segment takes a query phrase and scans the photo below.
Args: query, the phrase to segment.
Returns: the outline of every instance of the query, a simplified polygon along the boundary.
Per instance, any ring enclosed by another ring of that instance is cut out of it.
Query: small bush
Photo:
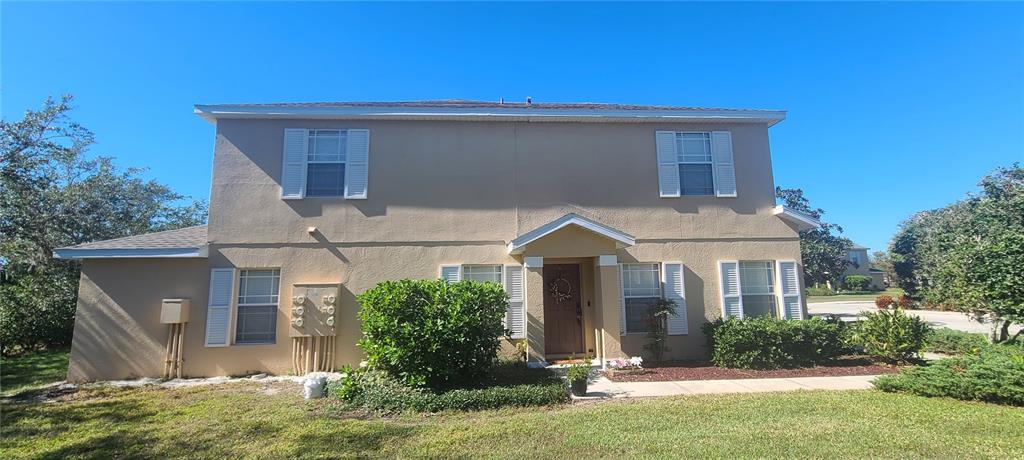
[[[401,280],[383,282],[361,294],[359,300],[361,307],[358,314],[364,337],[357,343],[366,353],[369,367],[386,371],[406,385],[437,390],[464,385],[480,379],[494,363],[504,329],[502,324],[507,304],[506,294],[501,285],[468,281],[450,283],[440,280]]]
[[[566,379],[569,382],[588,380],[592,372],[592,368],[589,362],[584,363],[579,363],[571,365],[567,370]]]
[[[887,295],[880,295],[875,298],[875,304],[878,309],[886,309],[893,305],[894,300],[891,296]]]
[[[823,286],[814,286],[806,288],[806,296],[830,296],[835,295],[835,292],[827,287]]]
[[[912,309],[916,308],[918,304],[914,299],[907,295],[905,294],[899,296],[895,303],[896,303],[896,306],[902,309]]]
[[[978,354],[970,354],[958,357],[939,360],[928,365],[910,368],[899,374],[883,376],[875,379],[873,384],[882,391],[901,392],[930,397],[948,397],[965,400],[973,400],[1020,406],[1024,406],[1024,354],[1016,352],[1009,347],[997,346],[985,350]]]
[[[505,380],[504,385],[497,385],[455,389],[442,392],[432,392],[426,389],[410,387],[391,377],[388,373],[378,370],[360,370],[348,373],[345,378],[331,384],[329,391],[331,395],[341,400],[351,407],[383,413],[394,413],[410,411],[421,412],[438,412],[448,410],[481,410],[508,407],[521,407],[540,406],[565,403],[569,398],[564,381],[543,369],[522,369],[518,371],[500,369],[492,374],[492,378]]]
[[[899,308],[892,310],[882,310],[875,312],[867,312],[863,314],[865,319],[859,324],[853,338],[856,343],[863,346],[865,353],[877,359],[893,363],[904,363],[917,356],[923,347],[925,339],[931,329],[929,325],[918,317],[907,315]]]
[[[712,362],[717,366],[734,368],[769,369],[809,366],[833,360],[849,352],[846,325],[837,319],[812,318],[804,321],[781,320],[765,317],[741,320],[733,318],[706,323],[703,327]]]
[[[872,281],[871,276],[861,275],[849,275],[844,278],[844,285],[848,290],[857,291],[868,291]]]
[[[962,354],[977,353],[990,346],[984,334],[973,333],[969,333],[946,328],[942,328],[934,330],[927,336],[924,351],[949,354]]]

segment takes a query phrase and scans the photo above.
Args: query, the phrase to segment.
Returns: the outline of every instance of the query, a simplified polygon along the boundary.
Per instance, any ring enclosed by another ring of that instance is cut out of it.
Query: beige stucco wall
[[[700,324],[719,315],[717,260],[800,260],[796,231],[771,213],[774,195],[766,126],[755,124],[617,124],[395,121],[228,120],[218,122],[209,225],[209,260],[85,260],[69,378],[77,380],[160,375],[167,329],[158,323],[159,299],[175,297],[192,298],[191,320],[187,328],[184,373],[189,376],[239,374],[256,371],[286,373],[291,370],[286,301],[293,283],[342,283],[337,346],[338,364],[358,362],[363,355],[355,345],[359,335],[356,295],[385,279],[437,277],[440,264],[520,264],[523,257],[507,255],[506,243],[518,236],[571,211],[636,236],[636,246],[616,250],[612,242],[571,227],[528,246],[525,254],[580,262],[589,306],[584,310],[586,349],[603,346],[610,356],[642,354],[643,336],[618,337],[618,276],[616,267],[597,267],[596,256],[616,253],[622,262],[684,262],[690,334],[670,339],[670,358],[698,357],[704,353]],[[283,128],[370,128],[369,199],[316,198],[281,201],[279,185]],[[207,348],[203,346],[210,267],[281,268],[281,299],[276,344]],[[654,131],[664,129],[684,131],[732,130],[739,198],[694,197],[659,198],[655,161]],[[535,309],[540,274],[526,271],[528,328],[542,327],[543,312]]]

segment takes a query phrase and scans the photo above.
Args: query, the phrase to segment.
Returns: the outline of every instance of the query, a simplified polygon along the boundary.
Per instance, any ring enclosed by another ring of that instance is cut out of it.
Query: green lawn
[[[14,393],[26,388],[65,380],[69,356],[67,349],[59,349],[25,353],[12,358],[0,356],[0,394],[6,395]]]
[[[31,392],[2,400],[3,423],[0,427],[0,458],[44,458],[173,457],[177,458],[406,457],[582,458],[593,457],[837,457],[1024,458],[1024,409],[870,391],[810,392],[683,397],[581,404],[542,408],[383,418],[342,412],[332,400],[303,401],[295,384],[248,382],[183,389],[137,388],[82,389],[41,403]]]
[[[898,288],[891,288],[884,291],[868,294],[844,295],[820,296],[808,296],[807,303],[821,302],[844,301],[874,301],[875,298],[880,295],[888,295],[894,298],[897,298],[905,293],[904,291]]]

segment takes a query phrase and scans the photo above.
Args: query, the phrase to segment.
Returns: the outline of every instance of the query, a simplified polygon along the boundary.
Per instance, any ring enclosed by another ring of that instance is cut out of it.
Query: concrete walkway
[[[717,380],[672,381],[660,382],[614,382],[601,375],[588,386],[588,396],[574,399],[588,399],[650,397],[684,395],[774,392],[805,390],[840,390],[869,389],[874,387],[870,383],[877,375],[861,376],[813,377]]]

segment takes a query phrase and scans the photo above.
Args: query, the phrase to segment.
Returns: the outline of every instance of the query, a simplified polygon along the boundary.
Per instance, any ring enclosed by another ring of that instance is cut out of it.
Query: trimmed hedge
[[[428,387],[435,390],[458,387],[477,381],[485,375],[495,362],[501,338],[506,334],[502,324],[507,306],[507,296],[501,284],[466,281],[450,283],[443,280],[400,280],[382,282],[358,296],[360,307],[358,314],[363,334],[357,345],[366,352],[369,367],[386,371],[406,385],[416,387]]]
[[[964,332],[947,328],[935,329],[927,336],[924,351],[955,355],[971,353],[976,353],[992,345],[990,345],[984,334]]]
[[[449,410],[482,410],[506,407],[527,407],[560,404],[570,401],[565,381],[544,370],[527,370],[523,371],[539,373],[532,383],[521,383],[504,386],[486,386],[478,388],[461,388],[438,393],[405,385],[380,370],[362,370],[348,373],[346,377],[330,386],[329,391],[331,395],[340,399],[350,406],[383,413],[413,412],[437,412]],[[513,377],[511,381],[531,380],[522,376],[518,378]]]
[[[848,290],[855,291],[868,291],[872,281],[871,276],[861,275],[849,275],[844,278],[843,284]]]
[[[1010,346],[990,346],[980,353],[939,360],[928,365],[910,368],[899,374],[883,376],[875,379],[873,383],[878,389],[889,392],[899,392],[931,397],[949,397],[964,400],[972,400],[1019,406],[1024,406],[1024,354]]]
[[[722,367],[756,369],[769,369],[803,367],[831,361],[849,352],[847,326],[838,319],[822,319],[817,317],[806,320],[779,320],[767,317],[719,320],[703,324],[703,329],[713,364]]]

